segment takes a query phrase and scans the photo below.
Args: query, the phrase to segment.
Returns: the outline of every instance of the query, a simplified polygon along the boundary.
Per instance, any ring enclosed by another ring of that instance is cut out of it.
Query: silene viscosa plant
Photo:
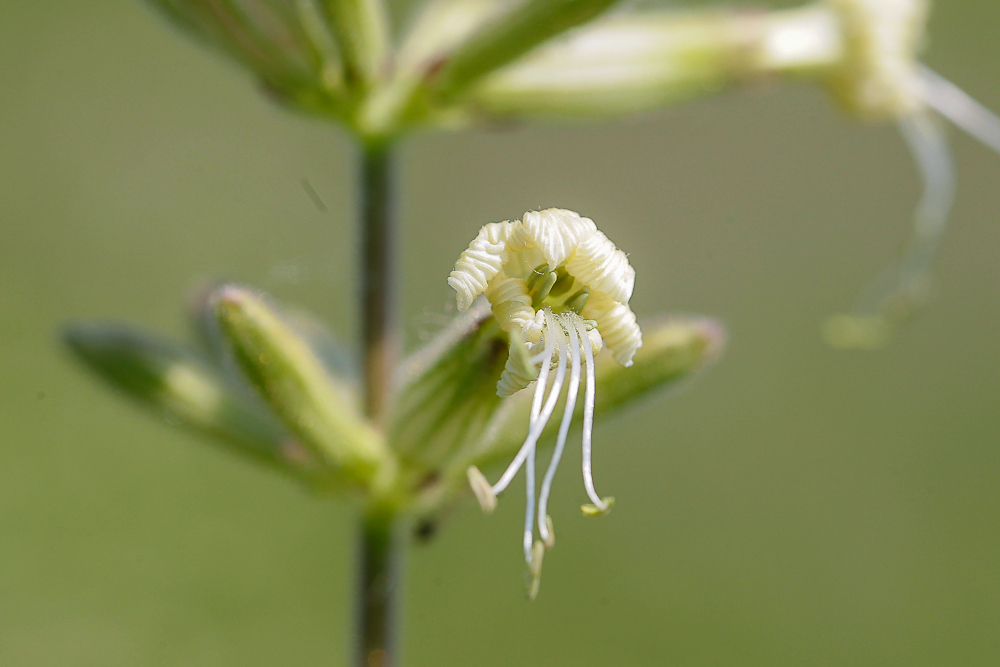
[[[858,119],[899,124],[925,182],[913,236],[902,257],[873,282],[850,314],[832,317],[823,328],[827,341],[840,348],[874,349],[887,343],[896,328],[929,300],[930,271],[954,195],[954,167],[939,115],[1000,151],[1000,120],[962,91],[918,62],[931,4],[926,0],[817,0],[795,8],[769,11],[732,6],[678,10],[614,9],[615,0],[427,0],[396,39],[383,0],[148,0],[186,31],[247,68],[270,98],[288,107],[335,122],[357,139],[360,248],[359,351],[352,355],[311,318],[245,286],[223,285],[202,293],[191,309],[195,343],[173,343],[123,325],[82,325],[70,328],[66,339],[80,358],[118,388],[176,422],[293,477],[316,494],[349,499],[361,513],[356,664],[383,667],[394,662],[393,611],[399,526],[410,520],[427,537],[454,503],[473,494],[487,513],[523,467],[527,483],[523,542],[531,598],[537,594],[543,554],[555,543],[547,508],[552,482],[574,423],[580,425],[586,515],[606,514],[613,502],[596,492],[591,465],[594,419],[690,375],[718,356],[724,340],[719,325],[699,318],[650,319],[640,327],[629,306],[636,278],[628,259],[590,220],[564,208],[530,211],[517,220],[486,224],[461,254],[448,281],[456,292],[460,314],[422,349],[401,359],[396,312],[395,148],[408,134],[498,124],[603,120],[655,109],[762,80],[812,80],[828,90],[841,108]],[[540,485],[536,484],[535,452],[552,442],[555,448]],[[495,484],[480,472],[507,463]]]

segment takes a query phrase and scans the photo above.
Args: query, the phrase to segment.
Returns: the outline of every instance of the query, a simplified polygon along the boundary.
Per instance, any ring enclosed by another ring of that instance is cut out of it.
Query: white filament
[[[943,230],[954,199],[955,189],[955,170],[948,142],[940,128],[927,113],[915,113],[900,120],[901,131],[909,146],[921,175],[924,191],[915,213],[916,229],[917,236],[922,239],[938,236]]]
[[[923,96],[926,103],[973,137],[995,151],[1000,152],[1000,118],[957,86],[926,66],[920,66],[920,78],[924,88]]]
[[[955,193],[955,172],[949,144],[933,116],[925,112],[918,112],[900,118],[899,126],[920,173],[924,191],[914,213],[915,226],[914,235],[902,258],[883,271],[862,293],[855,308],[856,312],[863,314],[882,310],[898,296],[905,296],[914,288],[919,289],[929,274],[936,250],[943,235]]]
[[[547,512],[547,503],[554,477],[564,449],[570,424],[574,415],[581,373],[580,348],[579,334],[571,322],[566,322],[565,330],[569,337],[570,351],[572,367],[563,414],[556,445],[541,487],[538,509],[538,518],[539,532],[542,539],[546,544],[550,543],[550,536],[546,520]],[[561,352],[566,352],[561,344]],[[588,342],[583,341],[585,348]]]
[[[535,446],[532,444],[526,456],[525,467],[526,500],[523,539],[523,546],[525,559],[529,566],[532,562],[532,553],[534,528],[533,524],[535,501]]]
[[[529,427],[529,433],[522,447],[501,478],[493,487],[494,494],[499,494],[508,487],[530,452],[531,453],[545,426],[550,418],[561,391],[566,368],[566,354],[559,359],[556,376],[548,397],[537,418],[531,420]],[[559,331],[550,313],[546,310],[546,323],[547,334],[546,348],[555,347],[556,337]],[[543,377],[540,375],[534,401],[540,401],[539,390],[544,391],[542,384]],[[551,357],[543,363],[541,372],[545,373]],[[550,337],[552,342],[547,342]]]
[[[582,439],[582,468],[585,487],[588,495],[594,505],[603,512],[609,508],[596,492],[593,479],[591,458],[592,448],[593,417],[594,413],[596,386],[593,353],[589,345],[584,344],[584,353],[587,373],[586,382]],[[576,322],[576,329],[582,339],[586,339],[587,333],[584,323]]]

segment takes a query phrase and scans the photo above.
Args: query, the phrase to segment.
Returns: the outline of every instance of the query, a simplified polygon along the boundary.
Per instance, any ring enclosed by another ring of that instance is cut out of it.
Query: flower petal
[[[448,283],[456,291],[459,311],[465,311],[470,307],[475,298],[485,291],[490,280],[500,272],[508,257],[506,249],[507,241],[514,223],[506,221],[484,225],[477,236],[470,244],[467,250],[462,253],[456,264],[455,270],[451,272]]]
[[[621,303],[599,293],[591,296],[581,312],[581,316],[587,319],[594,320],[606,346],[612,351],[616,361],[625,366],[631,366],[633,357],[638,349],[642,347],[642,334],[634,314],[627,304]]]
[[[596,231],[580,241],[575,250],[568,258],[565,265],[567,271],[590,288],[610,297],[619,302],[627,304],[632,295],[635,281],[635,271],[630,265],[626,254],[617,248],[603,232]]]

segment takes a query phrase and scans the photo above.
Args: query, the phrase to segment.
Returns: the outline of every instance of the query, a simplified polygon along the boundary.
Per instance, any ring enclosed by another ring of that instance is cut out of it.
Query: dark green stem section
[[[357,603],[357,642],[355,664],[359,667],[392,667],[398,665],[396,638],[396,604],[398,592],[398,552],[394,518],[390,514],[367,515],[362,523],[358,559],[360,569],[358,582]]]
[[[389,142],[364,144],[361,168],[361,264],[360,268],[362,329],[361,333],[365,412],[375,426],[384,430],[399,342],[396,327],[396,297],[397,279],[394,152]],[[396,522],[394,510],[367,511],[362,521],[358,559],[355,663],[360,667],[390,667],[397,664],[395,634],[397,563],[397,547],[394,532]]]
[[[395,326],[396,294],[396,239],[394,165],[394,152],[390,143],[364,145],[361,169],[361,265],[362,356],[366,414],[378,428],[384,426],[393,369],[397,358],[398,339]]]

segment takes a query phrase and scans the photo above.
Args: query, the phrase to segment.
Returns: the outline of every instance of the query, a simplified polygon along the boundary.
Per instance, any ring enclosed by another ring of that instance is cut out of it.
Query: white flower
[[[1000,153],[1000,120],[966,93],[919,62],[918,53],[922,46],[930,4],[928,0],[823,0],[840,20],[844,55],[830,74],[830,90],[850,110],[864,117],[896,119],[923,178],[924,192],[915,212],[915,233],[903,256],[862,294],[851,315],[832,317],[825,326],[827,341],[838,347],[871,348],[887,343],[893,325],[907,318],[927,301],[930,291],[930,268],[944,231],[955,193],[954,167],[948,142],[932,109],[988,146]]]
[[[591,467],[591,452],[595,390],[594,356],[606,345],[619,363],[630,367],[634,354],[642,345],[641,331],[629,306],[636,276],[625,255],[587,218],[560,208],[526,213],[522,220],[486,224],[460,257],[447,282],[456,290],[459,310],[467,310],[478,296],[486,295],[497,323],[512,339],[507,365],[498,383],[498,395],[509,396],[535,382],[528,437],[498,482],[491,485],[476,467],[469,470],[469,481],[485,512],[495,508],[497,494],[505,490],[523,465],[526,473],[527,501],[523,546],[525,558],[537,580],[543,551],[555,541],[546,511],[548,497],[574,413],[584,368],[585,376],[582,444],[584,485],[592,504],[583,507],[586,514],[598,514],[609,511],[613,498],[602,499],[595,491]],[[554,453],[541,485],[537,511],[539,541],[534,540],[535,510],[535,447],[566,385],[566,399]]]

